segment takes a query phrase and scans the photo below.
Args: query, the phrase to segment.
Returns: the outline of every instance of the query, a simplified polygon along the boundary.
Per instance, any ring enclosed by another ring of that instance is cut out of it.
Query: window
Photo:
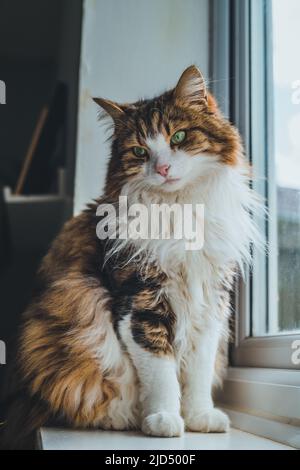
[[[232,356],[234,365],[296,369],[300,366],[292,362],[294,342],[300,337],[300,266],[300,176],[300,131],[300,104],[297,106],[297,78],[300,74],[299,62],[292,59],[296,56],[300,36],[297,21],[300,5],[296,0],[247,0],[243,2],[232,2],[233,7],[232,13],[234,29],[231,46],[234,52],[231,70],[231,95],[233,102],[230,111],[231,116],[242,132],[248,154],[252,162],[255,176],[254,187],[266,201],[269,217],[267,221],[262,218],[257,221],[269,245],[268,256],[254,250],[254,265],[245,282],[240,285],[237,300],[237,321],[236,344]]]
[[[293,59],[299,55],[300,32],[299,28],[300,4],[299,0],[288,0],[283,2],[279,0],[273,0],[272,7],[273,51],[273,73],[274,145],[274,156],[276,191],[277,223],[276,234],[278,249],[277,280],[278,304],[272,315],[268,332],[272,334],[300,331],[300,190],[300,66],[300,61]]]
[[[213,89],[223,110],[238,127],[242,135],[247,153],[254,169],[255,178],[253,186],[265,200],[269,214],[269,219],[259,218],[257,222],[269,245],[268,255],[253,250],[253,269],[247,273],[245,281],[238,281],[235,298],[235,343],[231,349],[229,374],[219,401],[235,411],[231,415],[234,424],[246,430],[289,443],[294,439],[294,428],[290,431],[283,427],[276,433],[274,422],[294,424],[299,434],[300,412],[300,365],[293,353],[300,344],[300,63],[297,59],[300,40],[300,0],[213,0],[212,14],[213,28],[213,55],[211,65]],[[246,409],[249,415],[270,420],[271,426],[258,422],[236,417],[234,413]],[[227,27],[219,27],[224,20],[227,16]]]

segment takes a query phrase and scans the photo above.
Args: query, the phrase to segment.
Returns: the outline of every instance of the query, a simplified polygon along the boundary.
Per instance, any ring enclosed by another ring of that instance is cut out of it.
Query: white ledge
[[[40,431],[40,447],[44,450],[111,450],[115,451],[128,450],[173,450],[175,452],[179,450],[210,450],[291,450],[291,447],[251,434],[235,429],[231,429],[229,433],[223,434],[215,434],[185,433],[181,438],[168,438],[148,437],[138,432],[129,432],[82,430],[73,430],[57,428],[42,428]]]

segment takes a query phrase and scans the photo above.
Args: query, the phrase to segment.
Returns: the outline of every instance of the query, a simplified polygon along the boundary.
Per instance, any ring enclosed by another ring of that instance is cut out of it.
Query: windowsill
[[[185,433],[181,438],[164,438],[148,437],[138,432],[96,431],[90,430],[86,431],[52,428],[42,428],[40,432],[40,447],[44,450],[109,450],[117,451],[124,450],[172,450],[176,451],[181,450],[292,450],[291,447],[236,429],[231,429],[229,433],[223,434],[215,434]]]
[[[300,371],[279,369],[268,369],[249,367],[230,367],[222,390],[218,393],[217,400],[219,405],[229,414],[233,427],[300,449],[300,415],[299,411],[300,395]]]
[[[40,432],[40,448],[47,450],[146,450],[260,450],[279,450],[300,448],[300,422],[299,418],[300,382],[300,371],[293,371],[274,369],[248,368],[229,368],[223,391],[219,395],[218,400],[219,404],[230,417],[232,425],[230,432],[226,434],[214,434],[186,433],[180,438],[162,438],[148,437],[138,432],[92,431],[51,428],[42,428]]]
[[[300,425],[300,411],[299,407],[300,399],[300,371],[273,369],[268,369],[249,367],[229,367],[223,388],[218,395],[218,402],[223,404],[225,407],[237,409],[241,411],[245,410],[251,414],[255,414],[259,416],[267,416],[271,419],[291,424]]]

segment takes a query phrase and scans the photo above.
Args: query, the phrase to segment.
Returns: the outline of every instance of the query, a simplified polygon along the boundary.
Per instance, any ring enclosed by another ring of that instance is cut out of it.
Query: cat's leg
[[[191,431],[208,432],[225,432],[229,430],[229,420],[226,414],[214,407],[212,396],[212,389],[214,378],[216,357],[221,336],[222,326],[220,321],[211,319],[206,327],[194,336],[193,341],[193,346],[185,359],[184,369],[182,374],[183,388],[183,400],[182,407],[186,428]]]
[[[184,430],[184,423],[180,413],[180,388],[177,376],[176,365],[171,345],[169,343],[166,328],[157,321],[157,316],[154,312],[136,312],[127,316],[121,321],[119,330],[123,341],[137,371],[140,384],[140,398],[142,411],[141,420],[141,425],[143,432],[150,435],[167,437],[180,436]]]

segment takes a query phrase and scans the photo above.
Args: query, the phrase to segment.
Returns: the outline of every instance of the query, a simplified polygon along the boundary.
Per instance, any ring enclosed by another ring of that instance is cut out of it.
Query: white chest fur
[[[168,275],[169,281],[166,289],[166,293],[177,319],[175,338],[175,345],[179,358],[184,358],[189,352],[202,333],[210,328],[218,328],[223,320],[219,301],[220,291],[225,284],[228,289],[227,279],[231,277],[234,269],[238,265],[242,270],[244,263],[250,262],[250,242],[259,241],[259,236],[250,214],[254,210],[259,206],[254,193],[249,189],[248,180],[241,170],[223,167],[202,182],[193,194],[183,195],[182,199],[183,203],[190,201],[204,203],[204,244],[202,249],[197,251],[185,251],[183,243],[169,244],[170,249],[168,254],[168,241],[161,245],[155,255],[162,268]]]
[[[167,274],[168,280],[165,292],[176,314],[177,322],[175,342],[179,355],[184,355],[194,342],[193,337],[197,335],[218,317],[218,297],[221,284],[225,282],[233,267],[238,266],[242,269],[244,264],[250,262],[250,243],[259,240],[259,236],[250,214],[259,207],[255,194],[249,187],[249,179],[243,166],[231,167],[216,163],[214,168],[204,177],[200,178],[180,193],[170,193],[152,192],[148,189],[141,190],[140,186],[127,186],[126,191],[129,205],[139,202],[149,207],[153,204],[204,204],[204,244],[201,250],[187,251],[183,240],[161,240],[145,239],[129,240],[130,245],[134,245],[137,256],[144,252],[144,264],[150,264],[154,262]],[[120,245],[116,244],[116,252],[124,246],[129,241],[123,241]],[[135,257],[131,250],[131,260]]]

